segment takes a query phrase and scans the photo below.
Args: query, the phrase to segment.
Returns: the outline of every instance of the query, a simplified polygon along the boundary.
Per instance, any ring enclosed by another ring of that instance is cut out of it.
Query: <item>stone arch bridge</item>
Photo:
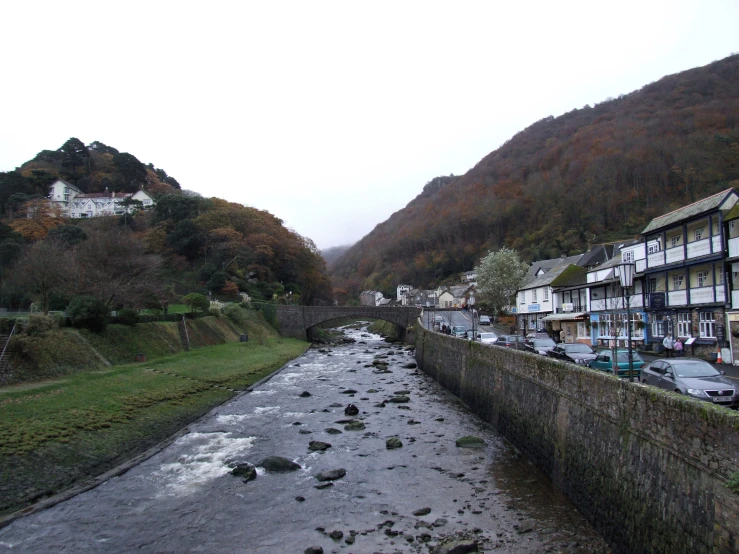
[[[276,307],[276,319],[282,336],[292,337],[304,340],[309,340],[316,325],[333,320],[350,317],[379,319],[395,324],[398,330],[398,335],[402,340],[412,342],[412,337],[409,336],[408,329],[416,323],[421,313],[421,309],[412,307],[382,307],[360,306],[353,307],[317,306],[302,306],[282,305]]]

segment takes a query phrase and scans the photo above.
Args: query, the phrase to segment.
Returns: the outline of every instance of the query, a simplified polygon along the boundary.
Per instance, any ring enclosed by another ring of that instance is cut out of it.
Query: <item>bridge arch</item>
[[[286,305],[276,307],[276,318],[281,335],[306,340],[310,339],[310,330],[319,324],[336,319],[350,317],[379,319],[395,324],[399,329],[399,335],[403,340],[407,339],[407,329],[415,324],[421,312],[420,308],[404,307],[382,307],[360,306],[353,307],[321,306],[298,306]]]

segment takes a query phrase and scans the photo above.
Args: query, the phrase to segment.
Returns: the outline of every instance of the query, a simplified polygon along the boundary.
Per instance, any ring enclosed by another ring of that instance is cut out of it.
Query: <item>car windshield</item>
[[[570,354],[573,353],[593,353],[593,350],[588,346],[584,344],[566,344],[564,347],[566,353]]]
[[[496,337],[497,336],[493,333],[482,333],[478,335],[478,336],[483,339],[491,339]]]
[[[698,360],[691,360],[684,363],[674,364],[673,368],[677,376],[681,378],[686,377],[712,377],[721,375],[719,372],[706,362]]]
[[[628,363],[628,351],[623,352],[619,351],[617,356],[618,362]],[[643,360],[637,352],[632,352],[632,360],[636,362],[643,362]]]
[[[467,331],[466,327],[462,326],[453,326],[453,331],[456,332],[465,332]]]
[[[538,339],[533,341],[533,347],[537,349],[540,348],[552,348],[556,346],[556,343],[551,339]]]

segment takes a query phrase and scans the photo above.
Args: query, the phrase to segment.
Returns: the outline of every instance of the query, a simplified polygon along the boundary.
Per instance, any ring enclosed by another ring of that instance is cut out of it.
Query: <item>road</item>
[[[360,330],[347,331],[357,343],[331,349],[311,349],[253,392],[241,395],[189,427],[188,433],[158,454],[119,477],[45,511],[25,517],[0,530],[0,552],[165,553],[301,553],[313,546],[327,553],[427,553],[435,546],[451,540],[477,541],[481,550],[508,553],[566,552],[570,554],[609,553],[607,546],[569,501],[538,471],[487,425],[466,410],[459,401],[414,367],[412,353]],[[299,465],[292,472],[272,473],[265,470],[267,456],[283,456]],[[257,465],[257,479],[247,482],[231,473],[233,466],[245,463]],[[457,438],[472,435],[485,441],[481,448],[457,448]],[[316,476],[328,470],[342,470],[334,480],[320,481]],[[310,450],[311,440],[328,443],[326,451]],[[344,414],[349,403],[359,408],[356,416]],[[388,439],[400,439],[399,448],[388,448]]]

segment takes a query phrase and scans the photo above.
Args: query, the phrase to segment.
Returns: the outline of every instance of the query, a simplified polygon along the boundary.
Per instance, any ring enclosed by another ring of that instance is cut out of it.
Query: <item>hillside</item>
[[[0,307],[25,308],[34,301],[43,309],[63,310],[74,296],[93,295],[112,310],[124,307],[162,309],[189,293],[211,294],[223,300],[240,300],[239,292],[256,299],[311,304],[331,303],[332,295],[325,262],[313,242],[285,227],[281,219],[266,211],[181,190],[178,181],[152,164],[144,165],[136,157],[95,141],[87,146],[73,137],[57,150],[45,150],[13,171],[0,174],[0,271]],[[75,219],[59,216],[46,200],[49,184],[60,177],[76,185],[85,192],[133,192],[143,187],[156,201],[153,209],[134,208],[135,214]]]
[[[392,293],[399,282],[432,286],[460,272],[471,269],[483,254],[504,245],[516,249],[529,261],[582,251],[590,243],[639,234],[650,218],[739,183],[739,54],[720,61],[664,78],[630,94],[539,121],[520,132],[462,176],[432,179],[415,199],[368,234],[334,264],[332,275],[335,290],[350,297],[367,288]]]

